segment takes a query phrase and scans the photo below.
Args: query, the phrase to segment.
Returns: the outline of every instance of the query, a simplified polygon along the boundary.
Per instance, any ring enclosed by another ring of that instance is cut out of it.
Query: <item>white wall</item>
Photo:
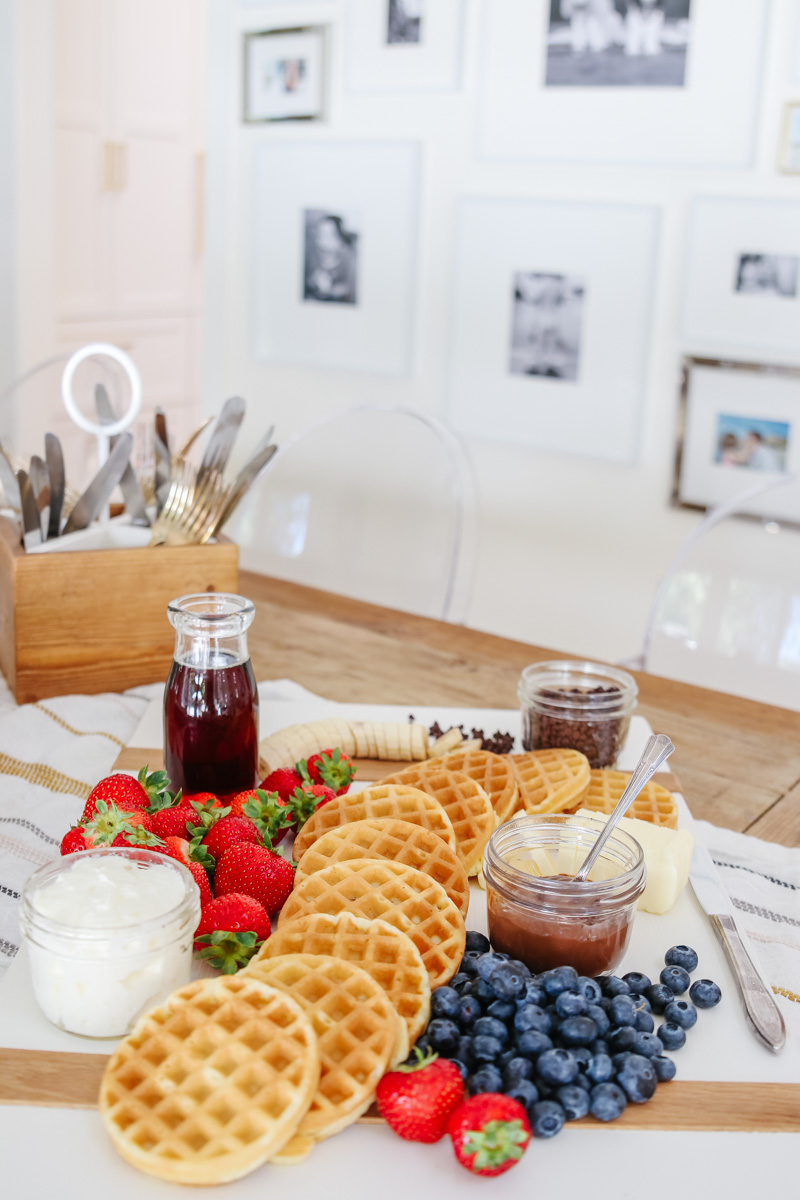
[[[691,170],[480,161],[475,152],[476,81],[480,62],[478,3],[468,0],[462,91],[433,95],[346,96],[341,81],[341,0],[240,6],[233,0],[211,0],[207,300],[206,319],[207,409],[217,409],[222,396],[236,391],[248,399],[252,432],[274,419],[283,435],[328,412],[378,398],[444,414],[448,367],[454,208],[460,196],[555,198],[655,204],[662,208],[661,237],[639,464],[622,467],[488,441],[471,441],[482,495],[478,579],[468,624],[543,645],[613,660],[636,652],[658,572],[699,518],[669,507],[674,457],[680,353],[694,348],[679,341],[678,322],[690,201],[693,195],[799,197],[798,178],[778,176],[775,166],[783,102],[800,96],[800,84],[790,89],[789,64],[796,0],[776,0],[770,4],[757,147],[752,170]],[[254,362],[250,347],[251,162],[253,149],[261,140],[417,138],[425,147],[416,312],[416,362],[409,378],[390,378]],[[240,124],[240,31],[326,20],[334,22],[331,118],[327,127],[274,129]]]
[[[14,312],[13,308],[14,240],[14,214],[12,173],[13,151],[13,36],[14,30],[12,0],[0,0],[0,393],[14,376]]]

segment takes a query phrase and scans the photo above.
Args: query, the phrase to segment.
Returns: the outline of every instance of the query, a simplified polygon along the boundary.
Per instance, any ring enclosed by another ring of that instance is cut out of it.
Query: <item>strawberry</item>
[[[445,1133],[450,1115],[464,1099],[464,1086],[461,1074],[453,1063],[430,1052],[424,1057],[418,1048],[414,1057],[394,1071],[389,1072],[379,1081],[376,1098],[379,1111],[395,1133],[407,1140],[430,1143],[440,1140]]]
[[[302,788],[296,789],[287,804],[295,830],[299,831],[310,817],[315,813],[317,809],[334,798],[335,794],[331,788],[320,784],[305,784]]]
[[[234,973],[252,957],[261,943],[270,935],[271,929],[269,917],[260,903],[249,895],[231,893],[211,901],[203,907],[200,922],[195,933],[195,946],[198,956],[226,974]]]
[[[350,758],[337,747],[314,755],[296,764],[297,770],[304,781],[325,785],[331,788],[336,795],[345,794],[355,774],[355,768]]]
[[[98,800],[102,800],[115,805],[121,810],[146,809],[153,805],[160,808],[160,802],[167,793],[169,782],[164,771],[147,774],[147,767],[143,767],[136,778],[126,774],[118,773],[104,778],[93,788],[88,797],[80,820],[89,821],[95,814]]]
[[[277,792],[268,793],[260,788],[246,794],[250,797],[243,806],[243,814],[254,821],[265,843],[271,846],[279,843],[292,828],[291,810]]]
[[[152,816],[152,827],[154,832],[163,839],[174,837],[185,839],[189,837],[189,825],[193,825],[196,820],[196,813],[191,807],[180,804],[159,809]]]
[[[208,875],[203,867],[198,862],[190,861],[186,864],[200,891],[201,909],[212,901],[212,895]]]
[[[458,1162],[474,1174],[486,1177],[498,1175],[510,1169],[522,1156],[530,1140],[531,1130],[525,1110],[521,1104],[511,1097],[493,1093],[480,1093],[461,1103],[450,1116],[447,1127]]]
[[[226,816],[215,823],[202,839],[202,844],[217,862],[231,846],[243,842],[252,843],[261,846],[263,842],[256,824],[246,816]]]
[[[70,828],[61,841],[60,851],[61,855],[65,855],[82,851],[90,847],[86,839],[84,827],[77,825]]]
[[[224,853],[217,866],[215,877],[215,890],[217,897],[231,893],[243,893],[257,899],[268,913],[273,913],[280,909],[292,891],[294,880],[294,868],[284,858],[265,847],[244,842],[233,846]]]
[[[243,810],[245,805],[248,801],[257,797],[257,790],[254,788],[226,795],[225,800],[225,804],[230,808],[230,815],[237,816],[243,815]]]
[[[208,873],[213,874],[215,864],[214,860],[202,845],[195,846],[186,839],[175,836],[168,836],[164,841],[163,847],[159,847],[160,851],[189,867],[198,865],[206,872],[208,880]]]
[[[224,807],[221,799],[209,792],[202,792],[190,794],[184,793],[181,797],[180,804],[186,806],[194,806],[214,808]]]
[[[158,849],[163,845],[161,839],[151,832],[150,826],[152,821],[150,815],[142,810],[122,811],[113,802],[109,803],[102,799],[97,799],[95,803],[95,813],[91,820],[82,823],[87,844],[100,845],[104,844],[147,846]]]
[[[281,768],[270,773],[259,785],[261,789],[269,793],[276,792],[285,804],[296,788],[302,786],[303,780],[295,769]]]

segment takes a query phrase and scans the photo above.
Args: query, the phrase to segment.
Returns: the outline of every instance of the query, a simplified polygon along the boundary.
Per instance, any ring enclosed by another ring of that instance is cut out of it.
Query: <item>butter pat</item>
[[[637,905],[639,909],[655,914],[664,914],[672,907],[688,881],[693,849],[693,835],[687,830],[670,830],[638,819],[623,817],[618,824],[620,828],[634,838],[641,846],[644,853],[647,876],[646,885]],[[582,808],[575,816],[602,819],[601,814]]]

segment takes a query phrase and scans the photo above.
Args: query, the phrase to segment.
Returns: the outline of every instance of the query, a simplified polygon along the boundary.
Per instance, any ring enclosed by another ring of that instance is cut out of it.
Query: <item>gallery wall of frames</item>
[[[631,613],[643,612],[658,570],[697,518],[692,510],[730,497],[758,472],[800,471],[800,34],[799,0],[223,0],[210,0],[213,50],[209,156],[209,395],[239,389],[291,427],[366,399],[400,402],[441,414],[467,439],[477,466],[483,502],[479,580],[470,623],[611,658],[629,652]],[[575,631],[575,608],[563,595],[589,582],[599,598],[592,616]],[[800,484],[780,490],[780,519],[800,522]],[[550,599],[535,584],[542,573],[561,584]],[[640,546],[644,524],[653,530],[658,549]]]

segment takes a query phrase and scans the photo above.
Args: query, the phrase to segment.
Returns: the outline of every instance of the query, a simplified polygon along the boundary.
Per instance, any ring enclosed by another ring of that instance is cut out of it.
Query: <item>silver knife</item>
[[[755,966],[741,938],[733,916],[729,897],[722,886],[712,859],[706,847],[695,841],[690,874],[690,879],[698,900],[710,919],[716,934],[724,949],[741,991],[746,1015],[756,1036],[777,1054],[784,1048],[786,1036],[785,1024],[772,992]]]
[[[109,457],[75,505],[63,529],[64,535],[87,527],[99,514],[103,507],[108,501],[115,487],[119,483],[129,461],[133,444],[133,437],[128,431],[120,436]]]
[[[48,540],[59,536],[61,517],[63,508],[65,485],[65,473],[62,447],[57,436],[48,432],[45,436],[45,455],[50,481],[50,516],[47,534]]]
[[[24,543],[24,530],[22,512],[22,504],[18,479],[4,450],[0,445],[0,480],[8,506],[13,509],[19,529],[19,541]]]
[[[239,397],[231,397],[224,404],[219,417],[215,425],[197,475],[198,486],[206,474],[212,470],[223,472],[245,413],[245,401]]]
[[[244,494],[263,472],[277,451],[277,445],[273,444],[265,447],[256,453],[240,472],[233,484],[225,508],[214,525],[209,536],[214,536],[220,531],[230,518]]]
[[[42,533],[39,512],[31,482],[25,470],[19,470],[17,474],[21,499],[24,530],[24,543],[26,551],[42,543]]]
[[[133,468],[129,462],[120,481],[120,486],[125,502],[125,506],[133,525],[145,527],[150,526],[143,493]],[[109,424],[117,420],[106,388],[101,382],[95,385],[95,405],[100,421],[105,424]],[[115,447],[118,437],[110,440],[110,448]]]
[[[40,516],[40,523],[43,541],[47,540],[47,535],[49,527],[50,501],[50,486],[49,473],[45,462],[37,455],[32,455],[29,475]]]

